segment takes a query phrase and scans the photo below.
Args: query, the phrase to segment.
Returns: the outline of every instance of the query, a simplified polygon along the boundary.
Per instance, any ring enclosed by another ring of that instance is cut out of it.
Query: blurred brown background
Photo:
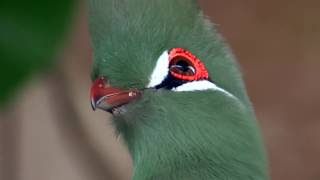
[[[319,81],[320,69],[320,20],[320,1],[286,0],[227,0],[223,1],[213,0],[201,0],[201,4],[205,12],[218,26],[219,30],[225,37],[233,49],[242,69],[249,93],[261,125],[269,156],[272,180],[320,180],[320,114],[320,85]],[[75,12],[73,28],[65,47],[60,51],[58,68],[44,74],[39,74],[25,87],[21,90],[21,94],[9,106],[6,111],[0,112],[0,180],[129,180],[131,172],[130,158],[120,139],[115,136],[112,128],[107,120],[108,115],[102,112],[93,112],[90,107],[88,94],[90,85],[89,77],[91,57],[87,27],[85,6],[83,2]]]

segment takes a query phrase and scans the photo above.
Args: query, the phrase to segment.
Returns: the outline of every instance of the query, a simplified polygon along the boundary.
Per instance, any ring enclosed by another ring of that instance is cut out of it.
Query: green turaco
[[[92,107],[112,113],[113,117],[112,122],[119,133],[124,139],[133,160],[133,180],[264,180],[268,179],[265,153],[254,114],[249,101],[237,66],[232,55],[213,25],[204,16],[195,0],[89,0],[89,24],[94,55],[92,75],[91,100]]]

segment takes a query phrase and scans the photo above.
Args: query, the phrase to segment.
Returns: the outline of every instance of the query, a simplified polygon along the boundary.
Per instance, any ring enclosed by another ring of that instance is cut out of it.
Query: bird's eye
[[[171,72],[186,76],[192,76],[196,73],[195,70],[195,69],[191,63],[186,59],[179,57],[173,60],[172,60],[169,66],[170,72]]]
[[[208,74],[203,63],[198,59],[190,52],[181,48],[172,48],[169,54],[169,68],[170,74],[176,78],[183,80],[193,81],[194,80],[204,79],[208,79]]]

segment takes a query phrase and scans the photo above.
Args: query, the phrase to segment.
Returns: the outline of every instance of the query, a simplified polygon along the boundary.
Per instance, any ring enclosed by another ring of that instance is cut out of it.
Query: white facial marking
[[[157,61],[156,65],[150,77],[150,81],[147,87],[152,88],[162,83],[167,76],[169,72],[169,56],[168,51],[165,51],[159,58]],[[201,91],[208,90],[219,91],[225,94],[230,97],[235,98],[236,98],[234,95],[227,91],[219,87],[215,84],[207,80],[200,80],[198,81],[194,81],[188,82],[182,85],[172,89],[172,90],[177,92],[192,91]]]
[[[147,87],[149,88],[154,87],[160,84],[165,79],[169,72],[169,55],[167,51],[165,51],[159,58],[154,69],[150,78],[150,81]]]
[[[236,97],[227,91],[219,87],[213,83],[209,81],[205,80],[201,80],[199,81],[194,81],[186,83],[173,89],[173,91],[181,92],[186,91],[196,91],[211,90],[223,92],[225,94],[231,97],[235,98]]]

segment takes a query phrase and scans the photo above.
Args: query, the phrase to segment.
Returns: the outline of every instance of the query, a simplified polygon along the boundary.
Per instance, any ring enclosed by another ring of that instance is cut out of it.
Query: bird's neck
[[[211,171],[212,164],[206,157],[202,157],[192,152],[191,151],[189,155],[186,151],[180,151],[178,150],[174,152],[151,153],[134,158],[134,173],[133,180],[158,179],[162,179],[167,180],[171,179],[178,180],[185,180],[189,179],[195,180],[195,179],[199,180],[206,179],[211,179],[214,177],[211,177],[213,173],[209,171]],[[210,157],[210,152],[206,153],[203,153]],[[162,149],[159,147],[159,151]]]
[[[160,136],[150,138],[150,136],[139,136],[140,133],[135,133],[126,138],[131,156],[133,161],[133,170],[134,174],[132,180],[164,179],[163,180],[175,179],[173,180],[194,180],[215,179],[214,176],[220,173],[212,172],[219,170],[219,165],[215,165],[216,154],[213,148],[204,143],[199,144],[195,144],[179,141],[171,141]],[[227,172],[221,172],[222,174]]]

